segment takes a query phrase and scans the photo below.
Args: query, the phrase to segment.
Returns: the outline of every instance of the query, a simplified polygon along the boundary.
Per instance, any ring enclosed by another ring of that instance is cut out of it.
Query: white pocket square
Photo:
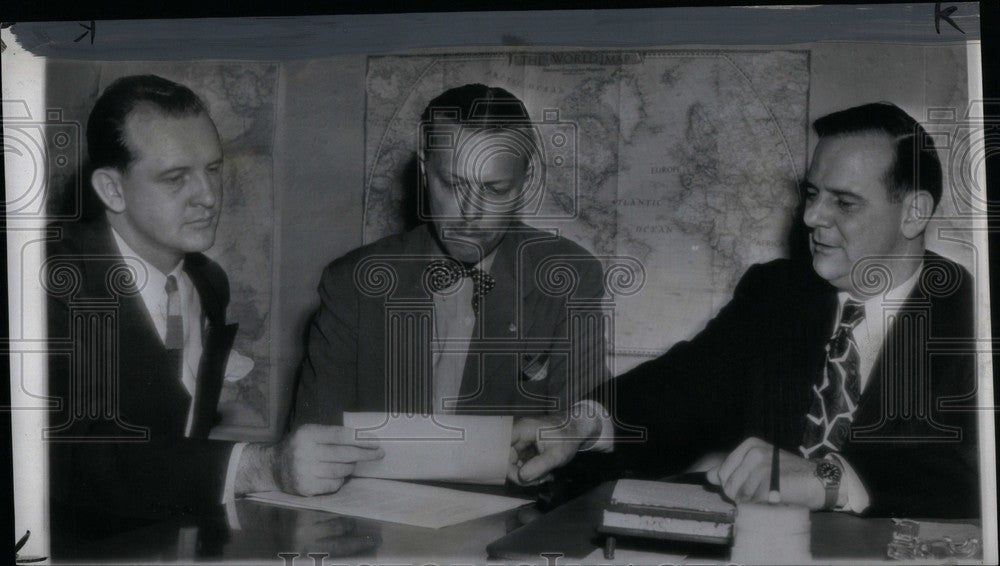
[[[548,369],[549,361],[546,357],[543,361],[543,356],[536,356],[524,365],[522,372],[528,379],[530,381],[540,381],[545,379],[548,374]]]
[[[248,375],[254,369],[254,361],[250,358],[241,354],[234,349],[230,351],[225,371],[225,381],[232,382],[239,381]]]

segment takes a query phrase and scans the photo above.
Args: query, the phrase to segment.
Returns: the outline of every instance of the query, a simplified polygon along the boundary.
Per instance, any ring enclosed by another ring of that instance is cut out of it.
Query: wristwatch
[[[816,465],[815,470],[815,475],[823,485],[825,490],[825,498],[824,509],[832,509],[837,503],[842,474],[842,469],[836,461],[821,459],[814,460]]]

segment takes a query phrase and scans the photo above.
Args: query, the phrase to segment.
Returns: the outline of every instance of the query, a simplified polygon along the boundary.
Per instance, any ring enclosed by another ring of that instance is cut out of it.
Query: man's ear
[[[528,159],[525,169],[524,184],[522,190],[527,187],[531,185],[533,180],[535,179],[536,169],[534,160]]]
[[[122,177],[121,172],[111,167],[103,167],[95,170],[91,176],[91,184],[93,189],[106,208],[115,213],[121,213],[125,211],[126,205],[122,190]]]
[[[922,236],[933,213],[934,209],[934,203],[933,198],[928,191],[919,190],[908,194],[904,198],[904,213],[901,222],[901,233],[908,239],[913,239]]]

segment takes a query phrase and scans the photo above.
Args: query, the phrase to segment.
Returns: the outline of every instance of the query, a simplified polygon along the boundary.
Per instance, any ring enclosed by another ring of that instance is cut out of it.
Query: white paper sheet
[[[392,416],[382,413],[344,413],[344,425],[376,436],[385,453],[384,459],[358,463],[353,476],[387,479],[445,481],[502,485],[506,477],[512,430],[512,416],[423,415],[411,416]]]
[[[533,502],[523,499],[476,493],[396,481],[365,478],[351,478],[337,493],[310,497],[297,496],[275,491],[250,494],[247,498],[255,501],[287,507],[317,510],[357,517],[431,528],[441,528],[516,508]]]

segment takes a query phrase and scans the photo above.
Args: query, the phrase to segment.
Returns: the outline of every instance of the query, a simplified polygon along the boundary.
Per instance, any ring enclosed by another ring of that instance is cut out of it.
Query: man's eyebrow
[[[177,173],[182,173],[191,169],[187,166],[179,166],[175,167],[168,168],[162,171],[157,176],[162,177],[170,176]]]
[[[826,191],[838,197],[849,197],[864,201],[868,200],[864,196],[854,191],[847,189],[831,188],[827,188]],[[821,189],[807,180],[804,180],[799,183],[799,188],[800,192],[805,192],[808,190],[814,190],[818,192]]]
[[[178,166],[170,167],[158,173],[158,176],[169,176],[173,174],[190,171],[192,167],[185,165],[180,165]],[[207,166],[221,165],[224,161],[224,156],[219,156],[219,157],[208,163]]]
[[[863,201],[868,200],[863,196],[856,192],[846,189],[828,188],[827,191],[833,194],[838,197],[848,197]]]

